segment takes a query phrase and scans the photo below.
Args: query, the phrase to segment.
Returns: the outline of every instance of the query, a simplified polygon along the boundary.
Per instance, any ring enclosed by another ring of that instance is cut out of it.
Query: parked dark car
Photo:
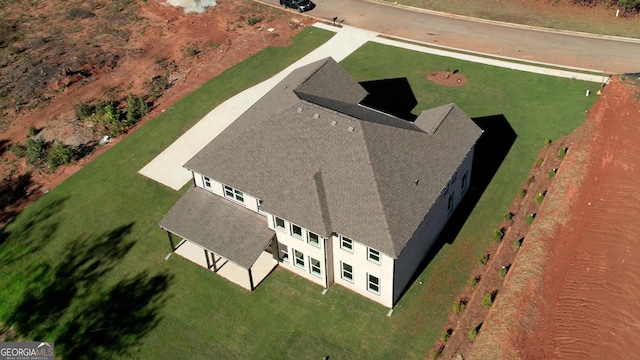
[[[312,1],[308,0],[280,0],[280,5],[284,8],[291,8],[296,10],[301,13],[305,11],[309,11],[315,7],[315,5]]]

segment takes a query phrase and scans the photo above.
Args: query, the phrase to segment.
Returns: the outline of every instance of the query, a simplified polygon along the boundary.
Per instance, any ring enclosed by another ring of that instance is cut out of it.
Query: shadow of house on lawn
[[[403,294],[407,291],[445,244],[452,244],[481,197],[509,152],[517,137],[516,133],[502,114],[471,119],[484,131],[475,148],[473,164],[469,190],[461,201],[424,259],[414,274]]]
[[[359,84],[369,93],[361,103],[365,106],[395,116],[401,119],[413,122],[418,117],[410,112],[415,108],[418,103],[407,79],[405,78],[395,78],[393,79],[388,79],[360,82]]]
[[[78,238],[70,242],[58,262],[34,264],[21,300],[5,320],[5,326],[14,328],[21,336],[31,339],[56,342],[56,354],[68,359],[88,358],[95,359],[126,355],[131,347],[139,343],[144,336],[160,322],[158,312],[165,300],[165,293],[171,280],[170,276],[163,274],[151,275],[145,271],[111,285],[106,284],[105,277],[119,261],[123,259],[135,243],[127,238],[133,227],[131,223],[95,236]]]

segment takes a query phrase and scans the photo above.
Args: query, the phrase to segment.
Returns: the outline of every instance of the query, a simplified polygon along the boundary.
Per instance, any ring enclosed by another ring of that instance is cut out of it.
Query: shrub
[[[533,223],[535,216],[535,214],[531,214],[527,216],[525,221],[527,226],[531,226],[532,222]]]
[[[246,21],[248,25],[252,26],[262,21],[262,17],[260,17],[255,15],[251,15],[247,17]]]
[[[489,255],[487,254],[480,256],[477,261],[480,265],[486,265],[489,259]]]
[[[450,337],[452,335],[453,329],[449,328],[447,330],[442,333],[440,338],[442,343],[446,343],[447,341]]]
[[[72,161],[74,157],[74,153],[72,147],[63,143],[59,139],[50,147],[49,153],[47,157],[47,161],[49,168],[53,171],[59,166],[68,164]]]
[[[144,116],[148,114],[149,108],[147,104],[143,98],[136,96],[131,93],[129,93],[126,106],[127,114],[126,112],[127,124],[130,126],[136,123]]]
[[[551,179],[553,179],[555,177],[557,170],[558,169],[551,169],[548,174],[548,178]]]
[[[527,193],[527,189],[525,188],[521,188],[518,194],[519,198],[523,198],[525,197]]]
[[[482,299],[481,303],[485,308],[490,309],[493,303],[493,301],[494,299],[492,294],[486,294]]]
[[[465,309],[467,302],[467,300],[465,299],[460,299],[453,304],[453,307],[452,307],[455,314],[458,314]]]
[[[197,44],[189,43],[184,50],[183,50],[186,56],[190,57],[194,57],[200,53],[200,51],[197,46]]]
[[[15,157],[20,158],[25,157],[26,155],[26,151],[27,149],[25,145],[21,144],[14,144],[10,149],[10,151]]]
[[[158,75],[154,77],[148,82],[149,94],[153,99],[157,99],[161,96],[163,92],[171,86],[169,79],[170,72],[168,69],[163,76]]]
[[[494,241],[499,242],[501,242],[504,236],[504,230],[501,228],[496,228],[493,230],[493,234],[492,234]]]
[[[504,215],[504,219],[507,221],[512,221],[514,214],[510,212],[508,212],[508,213]]]
[[[28,136],[31,137],[35,136],[38,132],[38,128],[37,130],[34,126],[30,126],[28,130]]]
[[[536,204],[540,205],[544,199],[545,195],[545,193],[541,192],[535,196],[535,200]]]
[[[94,114],[95,110],[95,106],[93,106],[85,102],[81,102],[74,107],[75,114],[77,119],[79,120],[83,120],[89,117]]]
[[[435,360],[439,358],[444,348],[444,346],[440,346],[439,348],[433,351],[431,358],[433,360]]]
[[[543,164],[544,160],[543,158],[538,158],[535,162],[535,167],[539,167]]]
[[[476,285],[481,279],[481,277],[482,276],[478,275],[469,280],[468,284],[472,287]]]
[[[552,143],[552,140],[549,138],[545,138],[544,143],[545,147],[549,147]]]
[[[475,328],[470,329],[469,333],[468,334],[468,338],[472,341],[474,341],[476,338],[478,334],[478,329],[474,327]]]
[[[562,160],[565,156],[567,152],[568,148],[564,147],[563,147],[561,148],[560,148],[557,155],[560,160]]]
[[[535,176],[533,175],[529,176],[528,176],[526,180],[527,185],[529,185],[533,183],[535,179]]]
[[[216,49],[220,47],[221,45],[221,43],[213,41],[211,41],[211,40],[207,42],[207,46],[212,47],[210,48]]]
[[[513,242],[512,248],[517,251],[521,246],[524,240],[524,237],[521,238],[517,239]]]
[[[41,163],[44,159],[46,154],[47,148],[47,144],[43,138],[38,138],[34,140],[32,139],[27,139],[26,144],[26,156],[28,164],[36,165]]]
[[[506,266],[502,266],[499,273],[499,277],[502,279],[504,279],[506,276],[508,272],[508,267]]]

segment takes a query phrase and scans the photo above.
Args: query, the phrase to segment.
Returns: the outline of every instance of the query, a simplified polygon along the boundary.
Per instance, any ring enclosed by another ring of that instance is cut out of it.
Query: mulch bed
[[[504,282],[504,278],[508,277],[510,268],[522,243],[526,238],[529,227],[527,223],[527,217],[532,215],[535,222],[535,215],[552,181],[551,171],[557,172],[562,160],[559,156],[560,149],[566,148],[569,141],[565,138],[552,144],[546,145],[541,149],[530,171],[514,201],[505,214],[505,218],[500,224],[496,224],[496,230],[504,234],[501,240],[494,238],[490,243],[484,254],[487,263],[482,266],[480,259],[470,275],[468,284],[456,299],[456,303],[460,302],[465,305],[459,313],[452,310],[444,327],[441,336],[431,350],[428,358],[457,359],[464,359],[470,355],[473,345],[470,333],[475,329],[477,334],[481,333],[482,325],[489,311],[482,303],[485,296],[490,295],[494,302],[499,295]],[[494,234],[487,234],[488,239]]]
[[[432,72],[426,75],[426,77],[428,80],[438,84],[446,86],[455,87],[465,86],[467,83],[467,79],[456,70],[452,71],[442,71]]]

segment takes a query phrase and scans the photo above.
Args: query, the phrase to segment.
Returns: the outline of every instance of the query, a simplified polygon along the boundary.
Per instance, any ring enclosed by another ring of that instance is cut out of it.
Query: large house
[[[335,283],[390,308],[395,305],[454,210],[469,187],[475,145],[483,131],[453,103],[424,111],[412,122],[363,105],[368,92],[332,59],[328,58],[297,69],[278,84],[183,166],[193,173],[193,185],[158,224],[168,233],[173,250],[252,291],[276,266],[281,266],[327,289]],[[182,238],[177,243],[173,235]]]

